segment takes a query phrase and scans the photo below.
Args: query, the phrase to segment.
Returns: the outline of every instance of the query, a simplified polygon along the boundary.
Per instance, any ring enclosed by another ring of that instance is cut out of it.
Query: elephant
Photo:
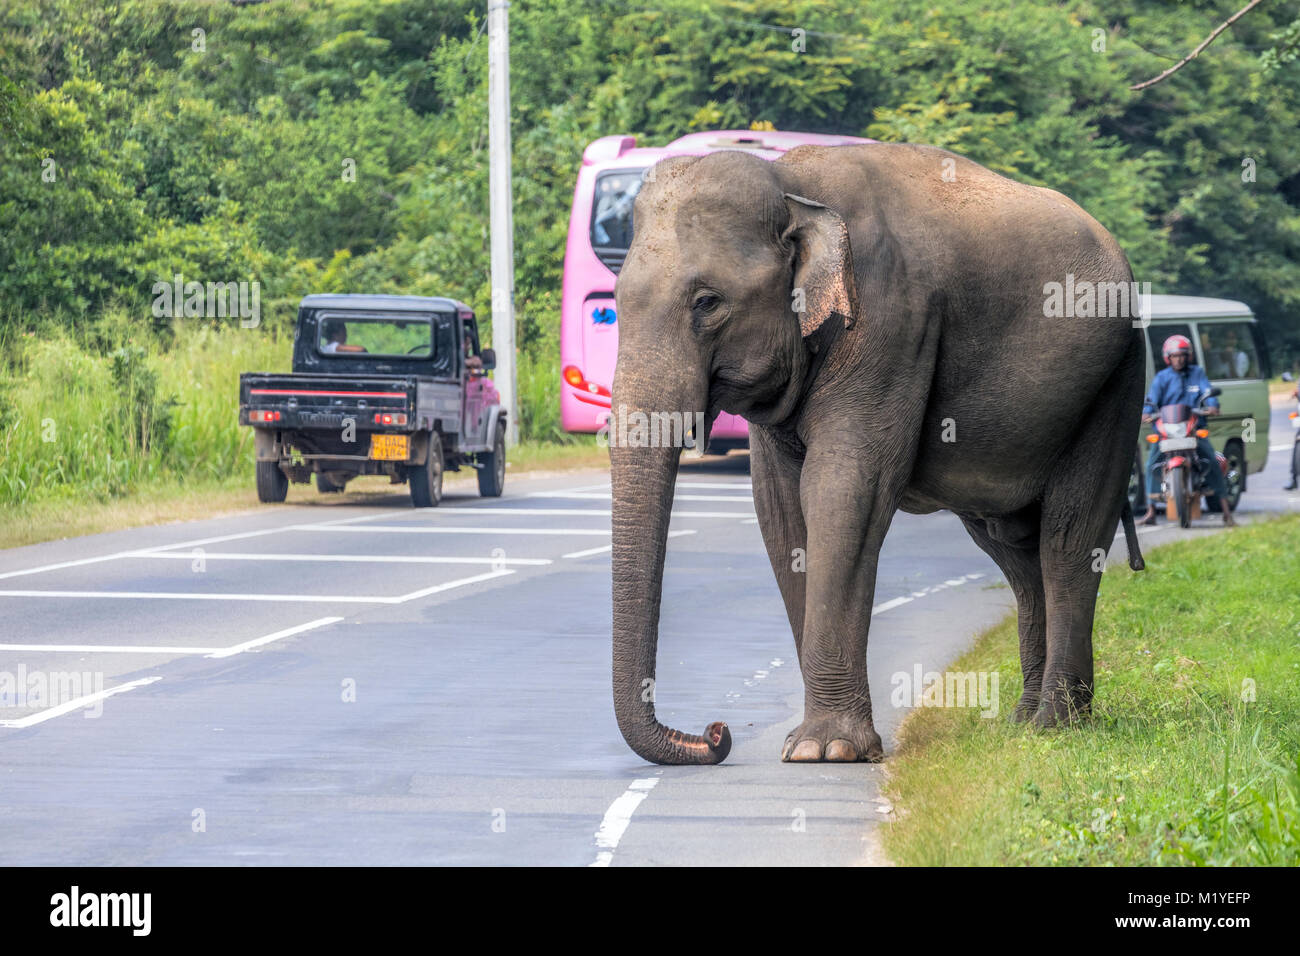
[[[611,399],[613,414],[653,416],[734,413],[750,421],[752,500],[791,628],[804,687],[804,717],[782,746],[783,761],[878,761],[884,756],[868,688],[867,649],[879,551],[895,513],[952,512],[1001,570],[1016,599],[1023,692],[1013,716],[1045,728],[1088,716],[1093,694],[1092,628],[1101,568],[1121,520],[1133,569],[1143,568],[1127,493],[1144,389],[1144,335],[1129,306],[1050,308],[1048,292],[1131,288],[1133,272],[1117,241],[1081,207],[1055,190],[1018,183],[953,152],[922,145],[879,144],[797,147],[772,162],[737,150],[666,159],[650,169],[633,207],[634,234],[614,290],[621,331]],[[611,441],[613,692],[618,728],[635,754],[659,764],[717,764],[732,748],[726,723],[710,723],[700,737],[672,729],[656,720],[653,691],[665,550],[681,447],[625,438]]]

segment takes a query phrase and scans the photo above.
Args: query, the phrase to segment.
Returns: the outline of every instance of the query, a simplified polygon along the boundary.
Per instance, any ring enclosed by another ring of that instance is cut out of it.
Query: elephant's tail
[[[1124,530],[1129,560],[1130,568],[1135,571],[1141,571],[1145,569],[1145,563],[1141,553],[1130,500],[1126,495],[1121,514],[1121,520]]]

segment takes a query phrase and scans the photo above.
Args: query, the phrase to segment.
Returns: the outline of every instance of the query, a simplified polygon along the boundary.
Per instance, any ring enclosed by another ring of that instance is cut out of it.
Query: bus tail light
[[[611,391],[604,386],[586,380],[581,371],[575,366],[570,365],[565,367],[563,371],[563,378],[566,383],[578,390],[605,397],[611,397]]]

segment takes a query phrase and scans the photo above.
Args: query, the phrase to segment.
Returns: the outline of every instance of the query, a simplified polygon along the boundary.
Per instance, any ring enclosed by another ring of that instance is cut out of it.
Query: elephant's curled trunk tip
[[[706,727],[703,737],[694,737],[674,731],[670,732],[670,742],[676,745],[673,749],[682,748],[679,752],[693,756],[695,760],[682,762],[697,762],[703,764],[719,764],[729,755],[733,740],[726,722],[716,721]]]

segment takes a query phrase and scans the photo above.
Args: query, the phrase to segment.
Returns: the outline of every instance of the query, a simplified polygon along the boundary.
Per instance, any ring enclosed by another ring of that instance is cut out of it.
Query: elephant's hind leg
[[[1019,649],[1023,681],[1023,692],[1013,714],[1013,720],[1022,721],[1032,718],[1038,709],[1046,657],[1046,609],[1039,544],[1040,522],[1037,504],[1010,518],[961,518],[974,542],[994,560],[1006,578],[1016,598],[1018,609]]]
[[[1112,545],[1124,502],[1138,424],[1137,411],[1142,390],[1140,337],[1122,365],[1112,374],[1084,419],[1078,437],[1056,463],[1044,488],[1040,547],[1046,609],[1046,655],[1039,707],[1032,720],[1039,726],[1050,726],[1090,714],[1094,685],[1092,638],[1096,598],[1106,558]]]

